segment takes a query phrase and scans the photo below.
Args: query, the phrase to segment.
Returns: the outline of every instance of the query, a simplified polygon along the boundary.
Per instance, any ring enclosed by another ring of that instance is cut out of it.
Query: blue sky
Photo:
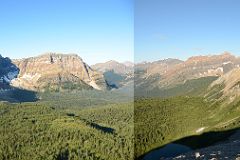
[[[135,12],[134,16],[135,20],[134,27],[135,55],[135,62],[146,61],[152,61],[171,57],[174,58],[186,59],[188,57],[195,55],[219,54],[225,51],[228,51],[238,56],[240,55],[240,0],[137,0],[135,4]]]
[[[133,0],[0,0],[0,54],[13,58],[21,58],[38,55],[47,52],[78,53],[87,63],[92,64],[113,59],[120,61],[131,60],[133,59],[133,14],[134,4]]]

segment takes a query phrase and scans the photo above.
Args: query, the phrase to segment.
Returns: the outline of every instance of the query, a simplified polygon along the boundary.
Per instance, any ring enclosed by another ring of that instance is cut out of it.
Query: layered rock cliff
[[[20,71],[17,78],[16,78],[11,81],[11,85],[15,87],[31,90],[38,91],[56,90],[73,89],[89,89],[93,88],[99,90],[103,90],[107,89],[107,85],[104,78],[103,74],[94,70],[84,62],[78,55],[74,54],[68,54],[46,53],[48,54],[41,55],[37,57],[33,57],[14,61],[14,64],[18,67]]]

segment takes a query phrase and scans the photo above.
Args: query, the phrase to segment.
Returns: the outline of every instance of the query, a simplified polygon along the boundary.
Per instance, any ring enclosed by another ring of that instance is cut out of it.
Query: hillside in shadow
[[[7,57],[5,58],[0,55],[0,101],[5,101],[13,103],[22,102],[33,102],[38,100],[38,99],[35,92],[21,89],[20,88],[12,87],[10,84],[13,79],[18,77],[19,72],[19,68],[13,63],[11,59]]]
[[[224,131],[212,131],[204,133],[200,135],[196,135],[187,137],[174,141],[159,148],[154,149],[140,157],[137,159],[145,160],[152,159],[150,160],[155,160],[163,158],[167,158],[174,157],[180,155],[184,155],[187,153],[191,155],[191,153],[195,154],[195,151],[201,149],[205,149],[207,154],[207,149],[208,147],[212,147],[216,145],[221,147],[224,151],[228,148],[224,148],[225,144],[234,143],[235,141],[240,139],[240,133],[239,135],[240,130],[239,128],[235,128],[237,129],[233,129]],[[235,148],[239,151],[240,148]],[[201,153],[204,154],[204,152]]]
[[[0,91],[0,101],[6,101],[12,103],[29,102],[34,102],[38,100],[37,93],[33,91],[25,90],[17,88],[9,87],[11,88]]]

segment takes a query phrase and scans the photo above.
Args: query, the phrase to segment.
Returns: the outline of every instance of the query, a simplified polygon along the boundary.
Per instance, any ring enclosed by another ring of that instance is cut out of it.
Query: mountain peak
[[[115,60],[110,60],[105,63],[112,64],[118,64],[119,62]]]
[[[112,70],[116,73],[121,74],[126,74],[132,72],[133,68],[133,66],[129,66],[123,63],[118,62],[114,60],[109,60],[111,61],[108,61],[104,63],[98,63],[94,65],[92,65],[92,69],[93,68],[99,71],[104,73],[105,72]]]
[[[107,85],[102,74],[96,71],[91,68],[85,63],[82,60],[77,54],[68,54],[50,53],[46,53],[36,57],[27,58],[22,60],[15,61],[15,64],[20,68],[20,72],[18,78],[13,81],[12,84],[13,86],[18,87],[19,86],[25,89],[35,90],[39,91],[45,90],[45,88],[54,86],[54,89],[59,89],[59,86],[63,85],[63,88],[69,87],[72,88],[69,84],[73,84],[73,87],[85,88],[89,88],[91,87],[99,90],[106,89]]]
[[[134,63],[130,61],[126,61],[124,62],[123,63],[123,64],[129,67],[134,67]]]
[[[229,56],[233,56],[230,52],[226,51],[225,51],[221,54],[224,55]]]
[[[216,55],[205,55],[193,56],[187,59],[186,62],[197,62],[212,61],[222,60],[231,59],[235,59],[236,57],[229,52],[223,52],[222,54]]]
[[[71,61],[77,60],[82,62],[83,64],[83,61],[81,57],[79,55],[75,54],[68,54],[58,53],[52,52],[48,52],[46,53],[45,53],[35,57],[27,58],[29,61],[29,59],[33,59],[37,61],[43,61],[50,63],[62,63],[64,61],[69,61],[73,60]],[[26,60],[25,58],[24,60]],[[17,61],[19,61],[18,59]]]
[[[77,57],[81,59],[81,58],[78,54],[72,53],[67,54],[61,53],[52,52],[49,52],[42,54],[34,58],[43,57]]]

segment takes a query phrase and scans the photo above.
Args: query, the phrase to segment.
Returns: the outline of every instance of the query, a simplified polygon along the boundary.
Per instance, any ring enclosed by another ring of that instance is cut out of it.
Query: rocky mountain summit
[[[36,57],[27,58],[25,59],[15,60],[13,63],[18,67],[20,71],[17,77],[11,81],[11,85],[15,87],[29,90],[40,91],[45,91],[50,90],[57,91],[67,89],[89,89],[93,88],[99,90],[103,90],[107,89],[107,84],[104,78],[103,74],[93,69],[84,62],[78,55],[74,54],[63,54],[51,53],[47,53]]]

